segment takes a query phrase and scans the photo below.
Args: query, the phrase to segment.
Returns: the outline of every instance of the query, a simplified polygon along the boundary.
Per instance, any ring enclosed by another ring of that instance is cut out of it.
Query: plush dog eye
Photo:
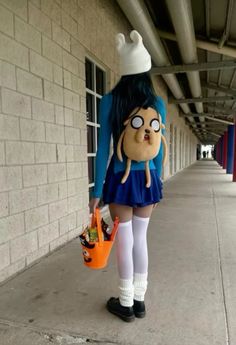
[[[138,116],[134,116],[131,121],[131,126],[135,129],[139,129],[144,123],[144,121],[142,117]]]
[[[155,132],[158,132],[160,129],[160,124],[158,120],[156,119],[152,119],[150,123],[150,125]]]

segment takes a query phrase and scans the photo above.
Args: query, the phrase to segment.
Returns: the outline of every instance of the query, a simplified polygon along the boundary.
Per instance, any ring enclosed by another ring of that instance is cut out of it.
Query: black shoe
[[[145,304],[144,301],[140,301],[134,300],[134,304],[133,307],[134,313],[137,318],[144,318],[146,314]]]
[[[114,314],[122,319],[123,321],[130,322],[135,320],[135,316],[134,314],[133,307],[125,307],[121,305],[118,298],[111,297],[107,302],[107,307],[108,311]]]

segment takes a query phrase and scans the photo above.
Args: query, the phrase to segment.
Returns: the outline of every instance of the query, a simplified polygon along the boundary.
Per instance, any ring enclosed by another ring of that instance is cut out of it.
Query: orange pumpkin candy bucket
[[[106,239],[104,238],[104,234],[102,230],[102,222],[100,212],[101,211],[97,208],[93,214],[90,228],[88,228],[79,236],[82,248],[82,252],[85,266],[89,267],[93,269],[100,269],[106,267],[108,260],[115,238],[116,233],[118,228],[119,221],[117,216],[114,222],[113,227],[111,234],[107,234],[108,238]]]

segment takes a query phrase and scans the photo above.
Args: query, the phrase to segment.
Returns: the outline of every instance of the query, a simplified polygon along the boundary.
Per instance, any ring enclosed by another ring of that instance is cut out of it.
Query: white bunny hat
[[[126,43],[124,34],[120,33],[116,37],[116,42],[117,50],[119,54],[120,58],[120,71],[121,75],[129,75],[141,73],[145,72],[151,69],[151,57],[146,48],[144,47],[142,37],[136,30],[130,32],[130,37],[133,43]]]

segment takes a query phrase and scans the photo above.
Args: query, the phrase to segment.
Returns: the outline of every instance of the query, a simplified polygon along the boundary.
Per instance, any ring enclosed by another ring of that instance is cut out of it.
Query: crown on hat
[[[118,53],[120,57],[120,71],[121,75],[129,75],[141,73],[145,72],[151,69],[151,57],[146,48],[144,47],[142,37],[136,30],[130,32],[130,37],[133,43],[126,43],[125,36],[121,33],[117,34],[116,39],[116,45]]]

